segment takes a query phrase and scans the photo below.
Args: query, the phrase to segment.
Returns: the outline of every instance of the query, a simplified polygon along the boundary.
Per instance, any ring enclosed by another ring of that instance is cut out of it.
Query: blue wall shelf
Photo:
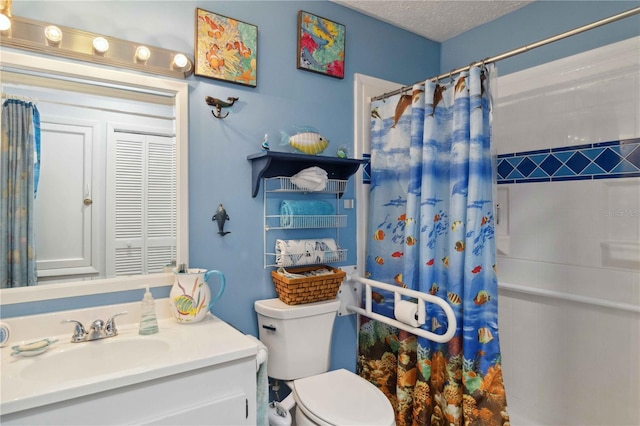
[[[307,168],[315,166],[320,167],[326,171],[329,179],[348,180],[366,160],[350,159],[346,159],[335,157],[321,156],[280,152],[266,151],[247,156],[247,160],[252,161],[252,197],[256,197],[258,193],[261,179],[280,176],[289,177]]]

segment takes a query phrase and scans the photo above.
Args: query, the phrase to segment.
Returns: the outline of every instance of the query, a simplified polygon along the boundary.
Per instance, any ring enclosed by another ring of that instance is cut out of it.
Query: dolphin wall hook
[[[226,221],[230,219],[227,213],[222,204],[219,204],[218,208],[212,218],[212,221],[217,221],[218,225],[218,234],[223,236],[229,233],[224,231],[224,226]]]
[[[229,114],[228,111],[225,115],[221,115],[222,108],[230,107],[240,98],[236,97],[228,97],[226,102],[219,99],[208,96],[206,96],[205,101],[209,106],[213,106],[216,108],[215,111],[211,111],[213,116],[217,118],[222,119],[226,118]]]

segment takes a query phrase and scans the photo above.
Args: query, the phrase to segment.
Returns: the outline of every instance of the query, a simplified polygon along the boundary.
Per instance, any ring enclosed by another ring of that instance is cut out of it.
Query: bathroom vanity
[[[258,351],[257,342],[211,314],[197,324],[181,324],[171,318],[167,299],[160,299],[155,301],[160,332],[149,336],[138,335],[140,303],[132,303],[8,319],[2,321],[10,326],[12,337],[6,346],[0,349],[2,374],[0,378],[0,423],[4,425],[19,424],[111,425],[122,424],[176,424],[251,425],[256,423],[256,356]],[[129,313],[117,317],[118,336],[88,342],[70,343],[74,324],[61,322],[68,319],[81,321],[87,329],[96,318],[106,320],[113,315],[124,311]],[[12,355],[14,345],[42,339],[56,340],[43,353],[33,356]]]

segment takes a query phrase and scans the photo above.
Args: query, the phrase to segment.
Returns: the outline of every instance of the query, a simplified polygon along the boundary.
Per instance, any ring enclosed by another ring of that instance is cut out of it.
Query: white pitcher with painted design
[[[177,268],[173,270],[175,279],[169,297],[170,307],[173,315],[179,323],[195,323],[203,320],[214,304],[222,295],[226,286],[225,276],[219,270],[211,270],[191,268],[179,273]],[[215,297],[211,298],[211,291],[208,284],[209,277],[214,274],[220,276],[220,287]]]

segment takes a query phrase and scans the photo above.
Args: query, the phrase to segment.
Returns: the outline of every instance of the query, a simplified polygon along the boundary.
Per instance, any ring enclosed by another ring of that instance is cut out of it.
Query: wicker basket
[[[346,275],[344,271],[326,266],[315,266],[287,269],[287,272],[298,274],[307,272],[318,269],[328,269],[333,271],[333,273],[324,275],[296,278],[289,278],[281,274],[276,270],[271,272],[273,281],[280,300],[290,305],[302,304],[335,299],[340,286]]]

